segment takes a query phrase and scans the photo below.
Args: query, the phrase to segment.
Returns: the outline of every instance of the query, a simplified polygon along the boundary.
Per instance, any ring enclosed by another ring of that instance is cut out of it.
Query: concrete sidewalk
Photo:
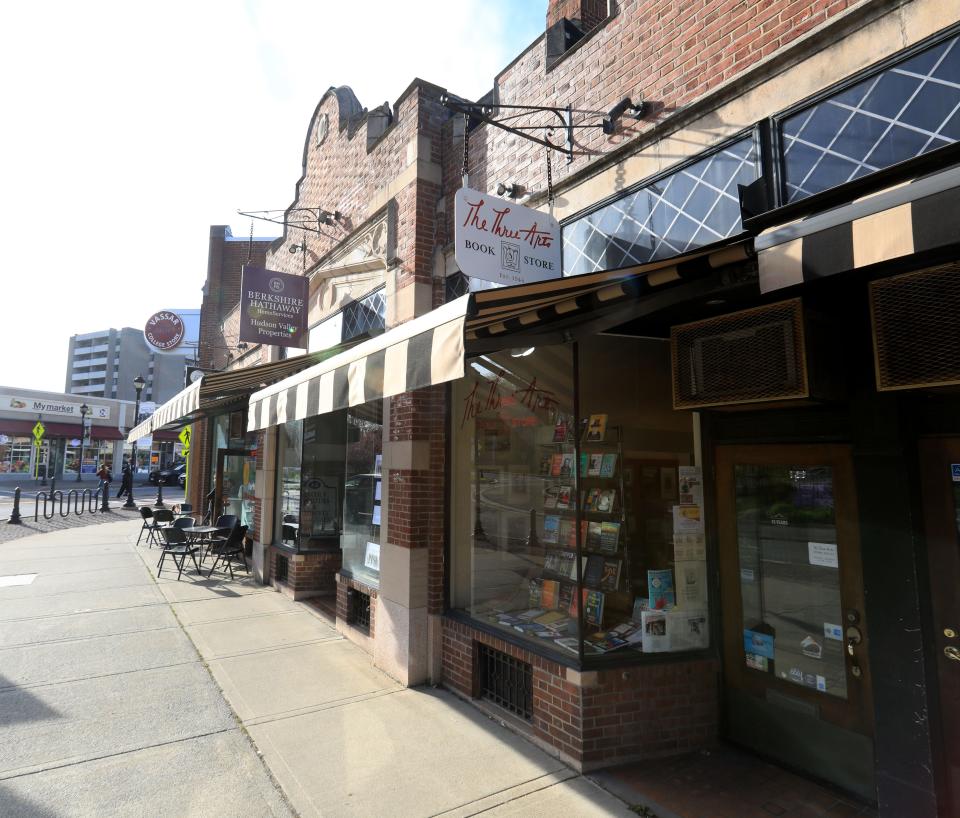
[[[245,578],[167,574],[154,581],[157,550],[134,546],[139,524],[119,523],[24,539],[0,547],[0,575],[39,573],[30,586],[0,587],[0,667],[8,678],[0,683],[0,735],[14,731],[0,746],[0,814],[58,815],[150,814],[155,815],[283,815],[286,807],[272,786],[271,774],[297,813],[304,816],[557,816],[630,816],[624,803],[443,689],[405,689],[375,668],[364,652],[340,636],[319,614]],[[54,692],[72,686],[72,696]],[[69,792],[83,780],[82,793]]]

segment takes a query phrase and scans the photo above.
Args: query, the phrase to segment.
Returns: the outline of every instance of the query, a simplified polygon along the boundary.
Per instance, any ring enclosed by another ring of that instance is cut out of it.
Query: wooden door
[[[940,796],[948,802],[941,813],[945,815],[960,815],[960,602],[957,597],[960,586],[960,438],[923,439],[920,444],[921,481],[933,621],[933,644],[936,652],[940,707],[939,732],[942,738],[940,752],[943,763],[943,779]]]

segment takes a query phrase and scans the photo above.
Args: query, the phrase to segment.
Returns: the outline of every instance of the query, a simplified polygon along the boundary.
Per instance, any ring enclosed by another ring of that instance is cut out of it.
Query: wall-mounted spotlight
[[[288,250],[291,254],[295,254],[299,252],[305,254],[307,248],[306,244],[305,239],[298,244],[292,244],[288,246]]]
[[[498,196],[505,196],[516,199],[521,197],[525,192],[525,187],[519,183],[508,181],[498,183],[496,191]]]
[[[635,103],[628,97],[623,99],[612,108],[608,112],[602,121],[602,128],[604,133],[608,135],[613,134],[615,130],[615,121],[620,119],[625,113],[637,120],[641,119],[646,110],[646,104],[642,101]]]
[[[343,218],[343,214],[339,211],[329,211],[322,209],[318,209],[318,224],[332,225],[336,222],[338,222]]]

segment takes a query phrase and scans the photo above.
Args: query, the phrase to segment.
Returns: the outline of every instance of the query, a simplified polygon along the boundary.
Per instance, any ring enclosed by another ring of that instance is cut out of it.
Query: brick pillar
[[[608,0],[549,0],[546,23],[547,29],[562,19],[576,20],[580,21],[583,32],[589,31],[607,17],[608,9]]]

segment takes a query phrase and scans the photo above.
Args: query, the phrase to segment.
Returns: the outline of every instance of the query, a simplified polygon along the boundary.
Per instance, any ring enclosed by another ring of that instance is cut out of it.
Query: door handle
[[[960,662],[960,649],[954,646],[946,646],[943,651],[945,656],[949,659],[955,661]]]
[[[849,656],[854,658],[855,654],[855,647],[862,642],[862,635],[860,631],[857,627],[851,626],[846,629],[846,649]]]

